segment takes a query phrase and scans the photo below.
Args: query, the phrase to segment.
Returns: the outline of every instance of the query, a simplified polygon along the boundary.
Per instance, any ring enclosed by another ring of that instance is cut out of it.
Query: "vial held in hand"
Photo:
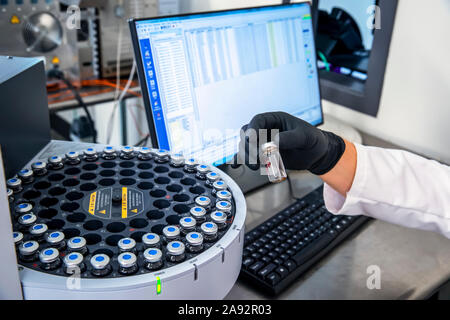
[[[268,178],[271,183],[278,183],[284,181],[287,177],[284,165],[277,145],[273,142],[269,142],[262,145],[261,150],[261,154],[260,158],[261,162],[265,167]]]

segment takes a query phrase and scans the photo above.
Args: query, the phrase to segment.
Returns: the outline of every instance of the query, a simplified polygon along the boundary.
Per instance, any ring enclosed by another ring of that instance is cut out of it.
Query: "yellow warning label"
[[[20,23],[20,19],[17,17],[19,16],[13,15],[10,20],[10,23],[13,24],[18,24]]]
[[[91,215],[94,215],[95,213],[96,198],[97,192],[92,192],[94,193],[91,193],[90,197],[89,206],[89,210],[88,210]]]
[[[137,209],[132,209],[131,212],[136,213],[137,213]]]
[[[99,213],[104,214],[106,213],[106,210],[100,210]]]
[[[127,196],[128,192],[127,191],[127,187],[122,187],[122,218],[127,218],[128,210],[128,201]]]

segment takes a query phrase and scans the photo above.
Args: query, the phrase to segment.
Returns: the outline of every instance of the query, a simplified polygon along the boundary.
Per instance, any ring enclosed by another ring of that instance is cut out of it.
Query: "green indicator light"
[[[160,277],[156,277],[157,281],[156,292],[157,290],[157,294],[158,296],[161,292],[161,282]]]

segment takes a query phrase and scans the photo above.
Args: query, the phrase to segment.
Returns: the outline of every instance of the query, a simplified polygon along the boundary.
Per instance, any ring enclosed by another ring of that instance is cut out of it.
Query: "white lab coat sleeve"
[[[334,214],[359,215],[364,215],[406,227],[414,228],[438,232],[450,239],[450,168],[435,161],[429,160],[405,151],[369,147],[355,144],[357,152],[357,168],[352,187],[345,197],[341,195],[325,183],[324,190],[324,198],[327,209]]]

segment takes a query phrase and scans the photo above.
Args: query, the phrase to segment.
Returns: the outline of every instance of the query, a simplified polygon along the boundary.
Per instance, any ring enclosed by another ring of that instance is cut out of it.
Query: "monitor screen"
[[[137,60],[139,75],[146,105],[152,139],[160,148],[183,154],[208,164],[219,165],[228,162],[237,151],[240,137],[239,130],[258,113],[274,111],[284,111],[299,117],[314,125],[321,124],[323,119],[321,104],[313,30],[310,6],[306,2],[287,5],[282,5],[136,20],[130,21]]]

